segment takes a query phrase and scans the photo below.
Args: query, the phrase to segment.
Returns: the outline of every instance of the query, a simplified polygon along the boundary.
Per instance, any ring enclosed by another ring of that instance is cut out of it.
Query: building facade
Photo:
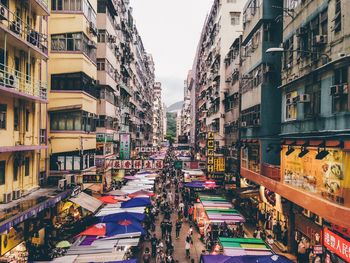
[[[225,57],[228,52],[233,41],[239,36],[242,29],[242,12],[245,1],[215,1],[207,18],[203,30],[197,53],[196,76],[196,89],[197,99],[196,103],[197,119],[196,129],[198,134],[196,140],[199,147],[198,151],[202,159],[206,153],[206,133],[211,130],[215,135],[215,146],[216,154],[220,155],[225,144],[224,133],[224,106],[222,102],[224,99],[224,93],[227,89],[225,81]]]
[[[153,96],[153,146],[159,147],[162,142],[163,142],[164,138],[164,120],[163,122],[164,114],[164,110],[163,106],[161,93],[162,91],[161,83],[156,81],[154,85]]]

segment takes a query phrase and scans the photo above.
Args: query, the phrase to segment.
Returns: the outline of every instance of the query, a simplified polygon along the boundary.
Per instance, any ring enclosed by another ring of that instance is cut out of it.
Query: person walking
[[[190,258],[191,241],[191,239],[188,235],[185,240],[185,247],[186,253],[186,257]]]
[[[176,225],[176,239],[180,238],[179,237],[180,232],[182,225],[182,221],[181,220],[177,220]]]
[[[144,263],[150,263],[151,261],[151,255],[149,251],[149,250],[148,246],[145,250],[145,251],[142,258]]]
[[[167,224],[167,234],[171,236],[172,230],[172,228],[173,226],[171,221],[170,220]]]
[[[156,257],[156,253],[157,249],[158,240],[156,236],[156,235],[155,233],[151,239],[151,245],[152,257]]]
[[[163,220],[161,223],[161,231],[162,239],[164,239],[165,238],[166,230],[167,229],[165,221]]]

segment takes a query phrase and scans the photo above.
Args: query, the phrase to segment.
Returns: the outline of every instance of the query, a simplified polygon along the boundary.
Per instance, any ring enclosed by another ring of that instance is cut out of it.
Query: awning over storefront
[[[251,255],[260,256],[271,255],[272,253],[263,240],[259,239],[251,238],[226,238],[220,237],[219,240],[224,252],[224,255],[231,256],[238,256]]]
[[[104,203],[99,200],[83,192],[82,192],[77,195],[77,196],[70,198],[70,202],[71,201],[79,205],[85,209],[93,213],[95,213],[100,207],[100,206]]]

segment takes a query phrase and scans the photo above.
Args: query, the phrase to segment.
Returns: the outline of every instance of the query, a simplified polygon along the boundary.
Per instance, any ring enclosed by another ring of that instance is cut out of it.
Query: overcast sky
[[[188,70],[191,69],[201,30],[206,16],[210,9],[213,0],[131,0],[130,4],[133,9],[133,14],[139,33],[141,36],[146,50],[153,55],[156,71],[156,80],[162,82],[163,91],[162,95],[163,99],[167,106],[178,101],[183,100],[183,91],[184,81],[186,78]]]

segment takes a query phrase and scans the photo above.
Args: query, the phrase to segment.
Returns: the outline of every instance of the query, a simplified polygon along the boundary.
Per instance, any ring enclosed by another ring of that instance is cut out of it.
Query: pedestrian
[[[173,228],[172,223],[170,220],[167,224],[167,234],[171,236],[172,230],[172,226]]]
[[[188,210],[189,221],[192,222],[194,209],[192,205],[191,204]]]
[[[190,258],[190,251],[191,245],[190,240],[192,240],[188,237],[186,237],[185,243],[186,257]]]
[[[180,238],[179,237],[180,232],[182,225],[182,221],[181,220],[177,220],[176,225],[176,239]]]
[[[164,220],[161,222],[161,231],[162,239],[166,238],[165,237],[166,231],[166,224]]]
[[[156,257],[156,253],[157,249],[158,240],[157,238],[155,233],[151,239],[151,243],[152,257]]]
[[[274,245],[274,240],[272,236],[273,235],[268,234],[270,235],[267,235],[267,237],[266,241],[268,245],[272,248],[273,243]]]
[[[148,246],[145,250],[145,251],[142,258],[143,258],[143,262],[146,263],[150,263],[151,261],[151,255],[149,251],[149,250]]]
[[[255,231],[254,230],[253,237],[259,239],[261,238],[261,231],[259,225]]]
[[[193,228],[191,224],[188,231],[188,235],[192,238],[193,230]]]

